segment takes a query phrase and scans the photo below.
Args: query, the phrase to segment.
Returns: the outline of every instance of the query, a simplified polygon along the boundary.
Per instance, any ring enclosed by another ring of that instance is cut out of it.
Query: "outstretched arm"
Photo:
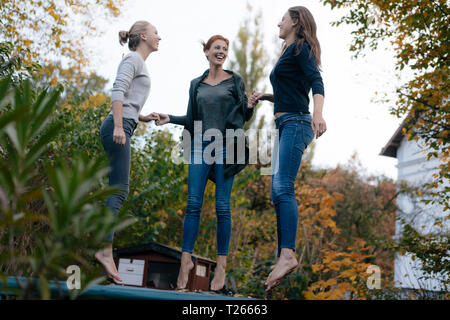
[[[177,124],[185,126],[186,124],[186,116],[177,116],[161,113],[152,113],[153,117],[154,116],[159,118],[155,120],[155,122],[158,126],[163,125],[167,123],[170,123]]]
[[[184,126],[186,126],[187,121],[187,117],[186,115],[182,116],[178,116],[170,115],[171,114],[167,115],[167,122]]]
[[[260,101],[266,100],[271,102],[275,101],[273,99],[273,94],[265,93],[260,93],[253,91],[251,96],[249,100],[249,108],[250,106],[252,107],[256,106],[256,104]]]
[[[154,113],[154,112],[146,116],[140,115],[139,116],[139,121],[146,122],[150,122],[148,121],[154,120],[156,121],[160,119],[158,113]]]
[[[153,113],[148,116],[150,117],[156,117],[155,122],[158,126],[163,125],[167,123],[170,123],[177,124],[185,126],[186,122],[187,116],[176,116],[168,114],[160,113]]]

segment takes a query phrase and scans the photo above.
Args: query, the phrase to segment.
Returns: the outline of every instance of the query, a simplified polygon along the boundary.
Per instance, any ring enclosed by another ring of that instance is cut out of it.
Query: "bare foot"
[[[123,281],[120,276],[115,265],[112,254],[112,245],[107,246],[107,247],[96,252],[94,256],[97,261],[102,265],[107,277],[115,283],[119,284]]]
[[[214,274],[214,277],[211,283],[211,289],[212,291],[216,291],[220,290],[224,287],[225,283],[226,273],[226,262],[227,256],[219,256],[218,259]]]
[[[187,252],[183,252],[182,255],[179,273],[177,281],[177,289],[185,289],[186,286],[189,279],[189,274],[192,269],[193,269],[194,265],[191,259],[191,254]]]
[[[266,292],[271,290],[278,285],[283,278],[290,273],[297,267],[298,263],[296,259],[294,251],[290,249],[283,248],[281,252],[280,257],[276,263],[275,267],[269,275],[265,283],[266,287]]]

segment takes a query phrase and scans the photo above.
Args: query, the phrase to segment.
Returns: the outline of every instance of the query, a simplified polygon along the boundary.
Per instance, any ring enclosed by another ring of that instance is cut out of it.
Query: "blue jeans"
[[[311,115],[298,113],[288,112],[275,119],[276,127],[279,131],[278,144],[274,150],[275,163],[276,171],[272,176],[271,193],[271,197],[276,211],[277,223],[278,256],[279,258],[282,248],[288,248],[295,251],[296,236],[298,221],[298,207],[294,189],[294,184],[304,151],[314,138],[314,134],[311,125]]]
[[[222,158],[222,163],[220,163],[205,161],[204,157],[200,155],[211,142],[209,141],[202,141],[202,145],[196,146],[192,143],[190,161],[188,169],[188,199],[183,229],[182,251],[192,253],[198,235],[200,223],[200,215],[202,208],[204,193],[210,169],[214,166],[216,183],[215,196],[215,205],[217,220],[217,247],[218,255],[226,256],[228,252],[232,226],[231,219],[230,198],[234,180],[234,176],[227,179],[224,178],[224,166],[225,160]],[[212,155],[217,157],[225,157],[226,153],[225,147],[223,147],[222,154],[213,152]],[[200,161],[194,161],[194,157],[202,160]]]
[[[130,159],[131,153],[131,146],[130,141],[135,129],[137,125],[133,119],[123,118],[123,128],[126,138],[126,142],[124,146],[119,145],[113,141],[114,121],[112,115],[108,115],[102,124],[100,131],[101,141],[110,163],[109,180],[109,185],[119,188],[118,192],[109,196],[106,201],[106,206],[109,207],[113,214],[117,215],[123,203],[127,197],[129,192]],[[112,233],[107,236],[106,241],[111,243],[113,240],[113,235]]]

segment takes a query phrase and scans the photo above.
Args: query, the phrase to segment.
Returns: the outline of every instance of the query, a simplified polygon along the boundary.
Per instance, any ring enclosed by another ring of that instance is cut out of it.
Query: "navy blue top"
[[[281,56],[270,74],[270,80],[273,87],[274,105],[274,113],[279,112],[298,112],[309,113],[309,91],[312,89],[313,94],[320,94],[324,96],[324,88],[322,78],[315,62],[314,56],[311,52],[310,45],[305,41],[301,46],[300,53],[296,56],[296,51],[297,43],[295,42],[288,47]]]

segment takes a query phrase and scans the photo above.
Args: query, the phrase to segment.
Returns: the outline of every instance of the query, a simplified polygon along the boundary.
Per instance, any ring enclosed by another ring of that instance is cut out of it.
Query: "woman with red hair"
[[[194,266],[191,257],[198,233],[204,192],[208,178],[216,183],[215,202],[217,221],[217,251],[218,255],[217,264],[211,284],[211,290],[218,291],[224,287],[226,275],[225,271],[231,232],[231,222],[230,199],[235,174],[242,170],[248,162],[248,154],[244,151],[236,156],[244,161],[235,161],[234,156],[231,160],[226,150],[235,150],[236,146],[245,142],[245,135],[229,139],[228,132],[243,128],[245,122],[253,116],[253,108],[249,107],[243,78],[235,72],[223,69],[223,65],[228,55],[229,40],[217,34],[203,44],[203,50],[209,63],[209,68],[199,77],[192,80],[190,86],[187,114],[183,116],[176,116],[159,113],[158,125],[169,123],[183,125],[191,139],[183,139],[184,152],[190,152],[190,159],[188,173],[188,199],[183,228],[182,255],[177,284],[178,289],[186,288],[190,272]],[[201,130],[196,126],[201,123]],[[191,143],[188,149],[186,143]]]

